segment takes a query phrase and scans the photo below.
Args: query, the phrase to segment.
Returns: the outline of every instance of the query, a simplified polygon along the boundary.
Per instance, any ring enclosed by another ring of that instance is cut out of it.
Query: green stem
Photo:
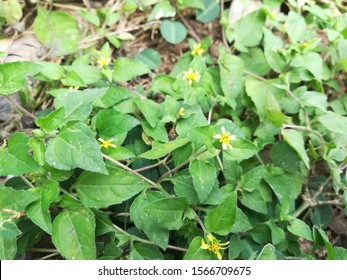
[[[6,95],[5,97],[20,111],[31,118],[35,120],[36,118],[36,116],[27,110],[18,103],[15,99],[10,96]]]
[[[103,157],[113,163],[125,170],[140,178],[148,183],[155,188],[163,192],[167,193],[160,184],[158,184],[149,179],[141,174],[118,161],[107,155],[103,154],[102,155]]]
[[[23,180],[25,184],[29,186],[30,188],[34,188],[35,187],[26,177],[21,174],[18,176]]]
[[[149,240],[144,239],[130,234],[121,228],[114,224],[112,224],[114,229],[120,233],[125,235],[129,237],[131,240],[136,241],[143,243],[152,245],[156,245],[155,243]],[[178,251],[185,252],[188,250],[185,248],[180,247],[172,245],[168,245],[167,248]]]

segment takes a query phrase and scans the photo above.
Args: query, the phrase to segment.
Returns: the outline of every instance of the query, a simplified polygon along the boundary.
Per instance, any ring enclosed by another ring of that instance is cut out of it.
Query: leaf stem
[[[154,164],[150,165],[140,168],[134,170],[134,171],[139,172],[151,169],[166,163],[166,162],[170,156],[170,154],[168,154],[165,158],[161,160]]]
[[[192,209],[193,212],[196,220],[198,222],[202,229],[204,233],[205,236],[207,234],[207,230],[202,221],[198,215],[195,211],[195,210]]]
[[[293,125],[283,125],[282,128],[291,128],[300,130],[304,130],[316,135],[319,138],[322,145],[323,148],[324,146],[324,140],[322,136],[319,132],[315,131],[309,127]]]
[[[149,179],[141,174],[118,161],[109,156],[102,153],[103,158],[104,158],[115,164],[125,170],[142,179],[148,183],[152,186],[159,190],[164,192],[167,193],[160,184],[158,184]]]
[[[27,110],[23,107],[13,98],[11,96],[5,95],[6,98],[20,111],[31,118],[35,120],[36,118],[36,116]]]
[[[198,42],[202,41],[201,40],[197,33],[194,30],[182,15],[179,11],[178,14],[178,15],[184,24],[188,29],[191,36],[195,38],[194,39]]]
[[[171,174],[178,170],[179,169],[186,165],[192,160],[198,156],[206,152],[208,150],[206,149],[201,150],[203,151],[198,152],[182,163],[178,165],[172,169],[162,175],[158,180],[158,182],[161,182],[166,176]]]
[[[144,239],[130,234],[121,228],[114,224],[112,224],[114,229],[120,233],[121,233],[127,236],[133,240],[135,241],[139,241],[139,242],[152,245],[156,245],[155,243],[149,240]],[[185,248],[180,247],[172,245],[168,245],[167,248],[178,251],[185,252],[188,250]]]
[[[34,188],[35,187],[26,177],[21,174],[19,176],[22,180],[22,182],[23,180],[25,184],[31,188]]]

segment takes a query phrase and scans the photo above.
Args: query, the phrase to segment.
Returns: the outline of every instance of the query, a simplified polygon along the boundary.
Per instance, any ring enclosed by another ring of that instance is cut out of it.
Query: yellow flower
[[[101,55],[97,61],[97,65],[98,64],[100,68],[104,68],[110,64],[111,60],[110,58],[106,58],[102,56]]]
[[[73,86],[69,87],[69,90],[72,91],[76,91],[80,88],[76,86],[77,87],[71,87]]]
[[[309,45],[309,43],[308,42],[304,42],[303,45],[304,47],[308,47]]]
[[[200,56],[204,53],[204,49],[201,48],[201,44],[194,44],[193,46],[193,50],[191,52],[192,55],[195,55],[196,54]]]
[[[7,147],[7,140],[5,138],[3,141],[2,147]]]
[[[222,146],[223,150],[227,150],[227,148],[233,149],[233,148],[230,143],[232,140],[236,140],[236,137],[234,135],[230,135],[230,133],[226,132],[225,128],[223,125],[221,128],[222,134],[218,134],[214,135],[215,140],[216,139],[219,139],[222,144]]]
[[[100,148],[105,147],[103,148],[113,147],[111,148],[116,148],[116,145],[115,145],[111,143],[112,141],[113,143],[114,139],[111,139],[107,140],[107,141],[101,138],[98,138],[98,142],[99,141],[103,144],[100,144]]]
[[[184,109],[182,106],[177,113],[178,116],[184,116]]]
[[[207,237],[207,238],[209,242],[207,244],[204,239],[202,239],[201,244],[201,249],[206,249],[210,251],[216,255],[219,260],[223,259],[222,258],[222,254],[221,256],[220,250],[224,250],[227,249],[230,242],[220,243],[212,234],[208,234]]]
[[[184,79],[188,81],[189,86],[191,86],[193,81],[198,83],[200,79],[200,75],[198,71],[193,71],[190,67],[188,71],[183,71],[183,76],[184,74],[183,79]]]

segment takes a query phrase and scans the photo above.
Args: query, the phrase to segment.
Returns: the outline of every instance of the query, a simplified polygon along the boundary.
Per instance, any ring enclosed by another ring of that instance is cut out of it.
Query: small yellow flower
[[[3,141],[2,147],[7,147],[7,140],[5,138]]]
[[[207,244],[204,239],[202,239],[201,244],[201,249],[206,249],[210,251],[216,255],[219,260],[223,259],[222,258],[222,254],[221,256],[220,250],[224,250],[227,249],[230,242],[220,243],[212,234],[208,234],[207,237],[207,238],[209,242]]]
[[[197,71],[193,71],[190,67],[188,71],[183,71],[183,79],[187,80],[190,87],[192,84],[192,82],[196,82],[198,83],[200,79],[200,77],[201,77],[199,72]]]
[[[110,64],[111,63],[111,59],[110,58],[106,58],[102,56],[101,55],[97,61],[97,65],[98,64],[100,68],[104,68]]]
[[[309,43],[308,42],[304,42],[303,45],[304,47],[308,47],[309,45]]]
[[[201,49],[201,44],[194,44],[193,46],[193,50],[191,51],[191,55],[193,55],[198,54],[196,55],[200,56],[204,53],[204,49],[202,47]]]
[[[184,109],[182,106],[177,113],[177,115],[181,117],[182,116],[184,116]]]
[[[69,87],[69,90],[72,91],[76,91],[80,88],[76,86],[77,87],[71,87],[73,86]]]
[[[100,148],[105,147],[103,148],[113,147],[111,148],[116,148],[116,145],[112,144],[111,142],[115,141],[113,140],[115,139],[111,139],[107,140],[107,141],[101,138],[97,138],[99,139],[97,140],[103,144],[100,144]]]
[[[233,135],[231,135],[226,131],[224,126],[221,127],[222,134],[217,134],[212,138],[219,139],[222,144],[222,146],[223,150],[227,150],[227,148],[233,149],[233,148],[230,143],[232,140],[236,140],[236,137]]]

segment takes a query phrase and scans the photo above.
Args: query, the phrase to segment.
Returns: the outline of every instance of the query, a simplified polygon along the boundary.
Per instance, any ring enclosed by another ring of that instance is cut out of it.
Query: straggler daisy
[[[233,148],[230,143],[231,141],[236,140],[236,137],[227,132],[224,126],[221,127],[222,134],[215,134],[213,138],[218,139],[222,144],[222,146],[223,150],[227,150],[228,148],[233,149]]]
[[[116,145],[115,145],[111,143],[115,140],[113,139],[105,140],[102,138],[98,138],[98,141],[101,142],[100,147],[100,148],[105,147],[103,148],[113,147],[111,148],[116,148]]]
[[[111,63],[111,59],[110,58],[106,58],[102,56],[101,55],[97,61],[97,65],[98,64],[100,68],[104,68],[110,64]]]
[[[207,244],[204,239],[202,239],[201,244],[201,249],[205,249],[210,251],[216,255],[219,260],[222,260],[222,256],[220,252],[220,250],[224,250],[227,249],[230,242],[220,243],[212,234],[208,234],[207,236],[208,242]]]
[[[195,82],[198,83],[200,79],[200,77],[201,77],[199,72],[197,71],[193,71],[190,67],[188,71],[183,71],[183,79],[187,80],[189,85],[190,87],[194,81]]]
[[[194,44],[193,46],[193,50],[191,52],[192,55],[198,54],[196,55],[200,56],[204,53],[204,49],[201,48],[201,44]]]

